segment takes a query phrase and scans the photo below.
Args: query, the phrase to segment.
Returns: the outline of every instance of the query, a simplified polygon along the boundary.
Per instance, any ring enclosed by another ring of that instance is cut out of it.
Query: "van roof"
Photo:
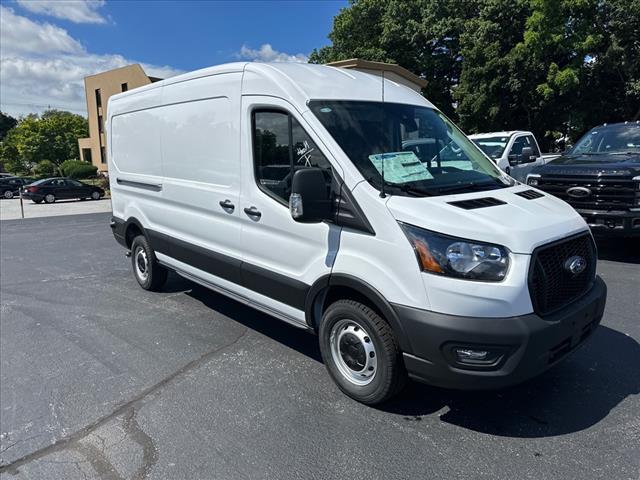
[[[306,104],[308,100],[317,99],[380,101],[384,92],[384,101],[401,103],[418,104],[433,107],[423,96],[407,87],[387,79],[380,76],[354,70],[322,65],[290,62],[272,63],[246,62],[236,62],[206,68],[179,75],[115,95],[112,99],[120,99],[141,92],[193,79],[226,73],[244,72],[243,85],[243,94],[266,95],[274,95],[289,99],[294,103]]]

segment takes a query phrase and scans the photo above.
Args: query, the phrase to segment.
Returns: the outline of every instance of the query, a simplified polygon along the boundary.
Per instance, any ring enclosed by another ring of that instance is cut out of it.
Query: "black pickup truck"
[[[640,235],[640,122],[624,122],[626,123],[606,124],[592,129],[579,140],[572,149],[546,165],[534,168],[527,177],[527,184],[559,197],[574,207],[585,219],[594,234]]]

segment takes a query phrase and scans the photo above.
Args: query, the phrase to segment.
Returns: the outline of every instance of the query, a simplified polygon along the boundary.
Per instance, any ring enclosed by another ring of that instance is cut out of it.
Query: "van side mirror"
[[[298,222],[307,223],[318,223],[331,217],[331,199],[324,173],[320,168],[304,168],[295,172],[292,181],[292,191],[289,202],[290,213],[293,219]]]

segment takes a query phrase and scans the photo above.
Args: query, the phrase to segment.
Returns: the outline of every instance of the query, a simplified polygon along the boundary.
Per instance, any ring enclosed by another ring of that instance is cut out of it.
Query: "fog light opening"
[[[477,350],[461,348],[456,348],[455,350],[457,357],[459,361],[485,361],[489,355],[489,351],[483,350]]]
[[[505,349],[500,347],[490,347],[478,346],[458,345],[451,347],[451,350],[455,363],[461,366],[478,367],[494,367],[500,363],[503,358],[505,353]]]

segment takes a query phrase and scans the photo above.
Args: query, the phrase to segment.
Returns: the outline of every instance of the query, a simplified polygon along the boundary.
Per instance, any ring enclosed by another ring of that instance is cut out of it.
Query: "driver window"
[[[328,181],[331,177],[331,168],[329,162],[295,118],[283,111],[264,110],[253,112],[253,141],[254,167],[257,182],[261,189],[281,202],[288,203],[291,190],[292,177],[294,172],[302,168],[316,167],[324,169]]]

